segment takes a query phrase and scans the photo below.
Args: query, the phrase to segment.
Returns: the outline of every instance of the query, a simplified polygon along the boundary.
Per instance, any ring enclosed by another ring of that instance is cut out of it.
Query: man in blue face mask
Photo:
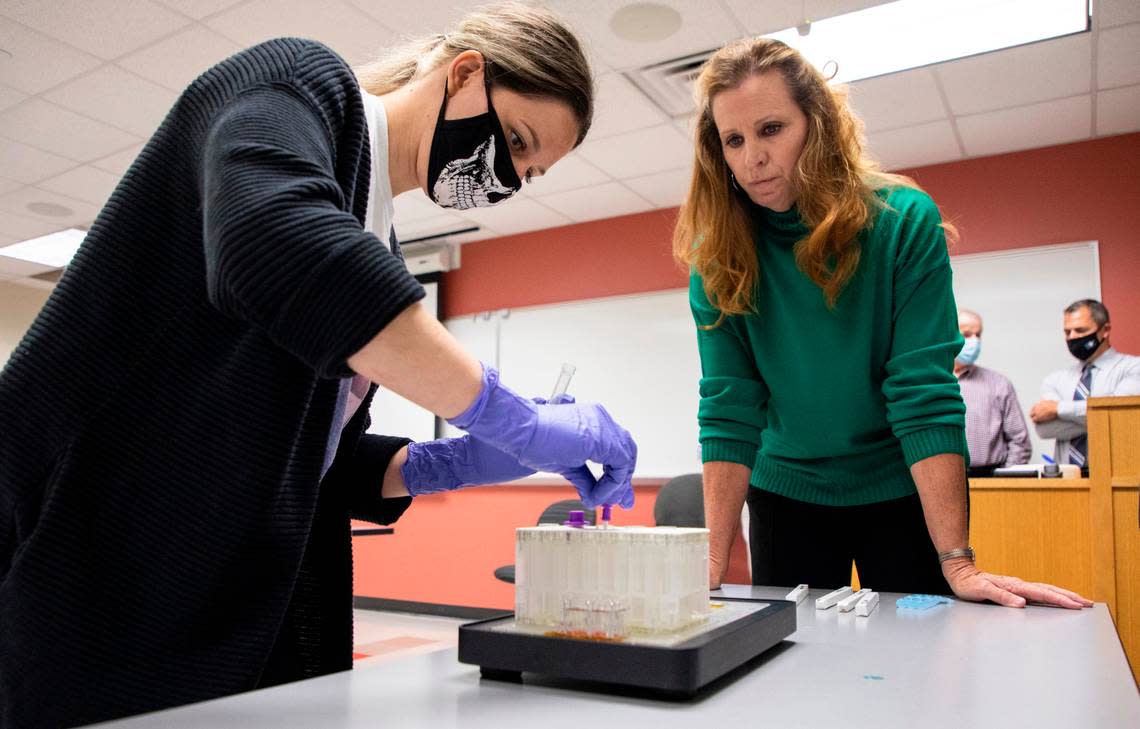
[[[1056,438],[1055,458],[1058,463],[1069,463],[1085,467],[1089,453],[1088,446],[1086,412],[1087,398],[1094,397],[1140,395],[1140,357],[1121,354],[1112,348],[1110,342],[1111,325],[1108,311],[1100,301],[1082,298],[1064,310],[1064,333],[1068,350],[1078,361],[1069,367],[1052,373],[1046,377],[1042,387],[1042,398],[1029,412],[1040,438]]]
[[[960,309],[958,315],[959,328],[965,340],[962,350],[955,359],[954,368],[966,407],[966,429],[971,475],[983,476],[990,475],[995,467],[1028,463],[1031,451],[1026,423],[1012,382],[1002,374],[975,364],[981,353],[983,322],[980,315],[968,309]]]

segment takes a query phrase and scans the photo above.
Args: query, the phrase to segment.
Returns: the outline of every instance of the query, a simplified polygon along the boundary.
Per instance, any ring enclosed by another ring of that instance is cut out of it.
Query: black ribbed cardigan
[[[379,498],[384,468],[406,439],[366,435],[368,400],[344,430],[335,462],[322,482],[320,475],[346,360],[424,292],[396,255],[363,227],[370,181],[368,132],[357,81],[344,61],[319,43],[281,38],[244,51],[206,72],[188,87],[112,194],[63,277],[0,375],[0,727],[69,726],[182,704],[351,667],[352,621],[350,516],[384,524],[396,520],[411,500]]]

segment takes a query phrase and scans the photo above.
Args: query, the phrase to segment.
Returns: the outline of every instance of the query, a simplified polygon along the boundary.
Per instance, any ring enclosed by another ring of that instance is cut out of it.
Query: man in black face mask
[[[1086,399],[1094,397],[1140,395],[1140,357],[1121,354],[1112,348],[1109,341],[1111,325],[1108,311],[1100,301],[1082,298],[1064,310],[1064,331],[1069,352],[1079,361],[1068,368],[1047,375],[1042,388],[1042,399],[1032,407],[1029,414],[1041,438],[1056,438],[1055,458],[1057,462],[1085,467],[1089,453],[1086,416]]]

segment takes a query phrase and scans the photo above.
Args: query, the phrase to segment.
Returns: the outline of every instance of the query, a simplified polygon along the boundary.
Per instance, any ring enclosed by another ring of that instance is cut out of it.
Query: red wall
[[[954,255],[1089,240],[1099,241],[1103,301],[1113,314],[1113,344],[1122,351],[1140,354],[1140,156],[1140,133],[907,170],[937,200],[946,218],[956,224],[962,236]],[[443,276],[443,316],[683,287],[687,276],[671,261],[670,240],[676,209],[627,216],[464,245],[461,269]],[[356,539],[356,594],[409,600],[510,608],[513,588],[492,578],[494,567],[513,562],[513,528],[533,523],[544,508],[554,501],[575,496],[569,486],[472,488],[455,494],[421,497],[395,527],[396,535]],[[655,487],[639,487],[633,512],[616,511],[615,523],[651,524]],[[733,574],[739,580],[744,566],[734,559]]]
[[[952,255],[1090,240],[1098,240],[1103,301],[1113,315],[1112,344],[1121,351],[1140,354],[1140,225],[1140,134],[1132,134],[922,168],[908,172],[939,202],[945,216],[958,226],[962,238]]]
[[[533,525],[547,506],[559,500],[577,497],[571,486],[497,486],[467,489],[456,492],[421,496],[394,526],[395,534],[353,538],[355,594],[403,600],[513,609],[513,586],[493,578],[494,568],[514,563],[514,528]],[[657,487],[637,487],[635,505],[630,511],[613,508],[613,524],[653,525],[652,509]]]
[[[907,170],[938,202],[946,218],[956,224],[962,237],[953,255],[1089,240],[1099,240],[1103,299],[1113,315],[1113,344],[1123,351],[1140,352],[1140,248],[1140,134],[1129,134],[1090,141]],[[463,246],[461,269],[444,275],[442,310],[445,317],[509,307],[516,307],[683,287],[687,276],[671,262],[670,240],[676,209],[668,209],[473,243]]]

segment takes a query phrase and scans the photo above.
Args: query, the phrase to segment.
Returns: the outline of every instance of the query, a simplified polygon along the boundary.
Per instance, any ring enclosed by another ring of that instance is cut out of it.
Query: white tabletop
[[[1140,697],[1105,604],[1078,612],[1034,606],[1021,610],[958,602],[921,612],[896,609],[897,594],[883,593],[878,609],[868,618],[814,609],[814,599],[828,590],[814,590],[797,611],[798,630],[784,643],[690,701],[663,701],[642,692],[584,690],[579,683],[529,677],[522,685],[480,680],[478,667],[459,663],[453,648],[278,687],[101,725],[126,729],[153,726],[171,728],[239,726],[253,728],[319,727],[326,729],[427,726],[499,729],[515,726],[570,727],[673,727],[714,726],[917,728],[1098,727],[1140,728]],[[722,595],[782,598],[788,588],[724,587]]]

